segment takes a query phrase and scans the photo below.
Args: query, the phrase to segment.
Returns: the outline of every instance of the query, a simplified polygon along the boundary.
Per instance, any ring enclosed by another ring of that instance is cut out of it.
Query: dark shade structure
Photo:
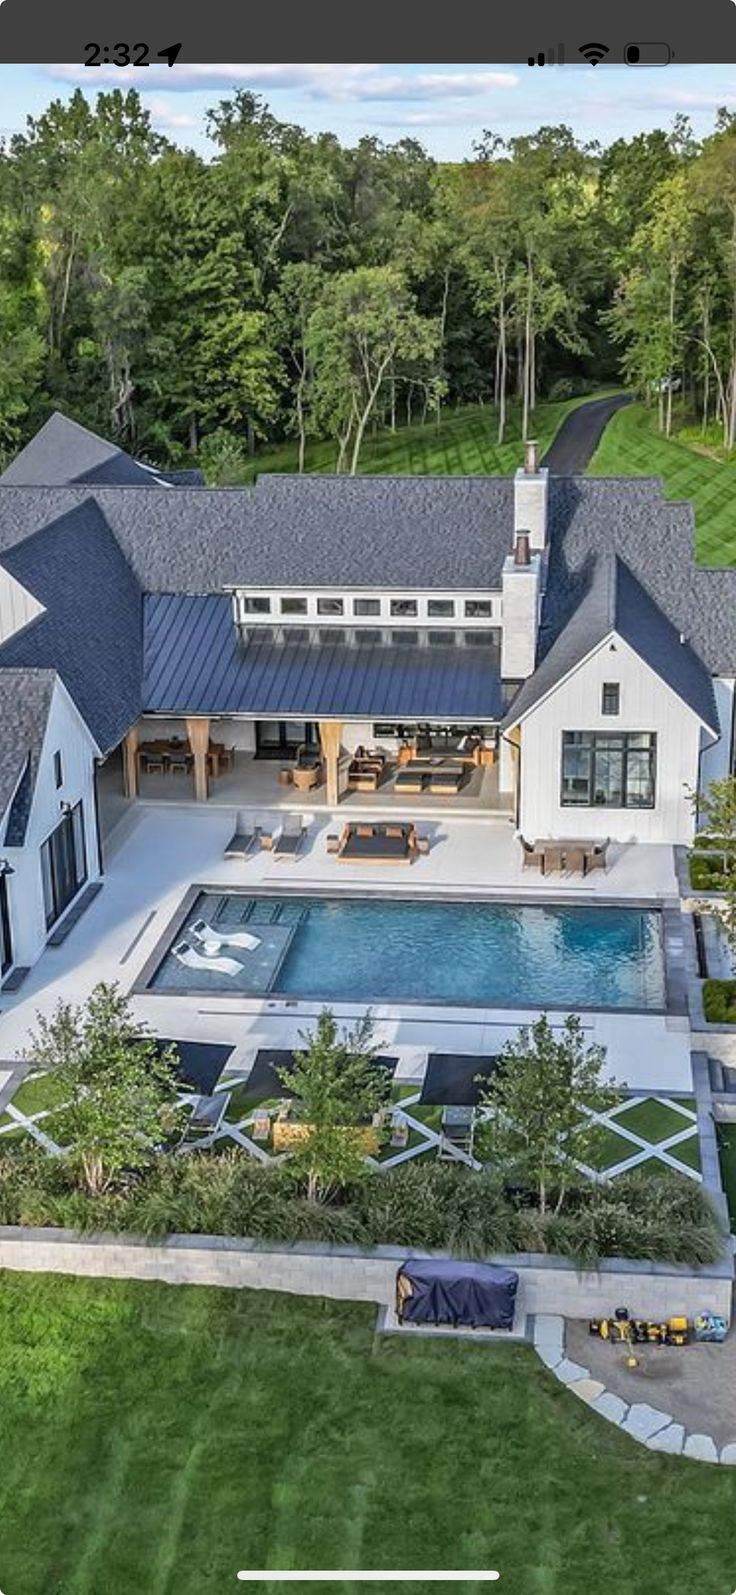
[[[504,1267],[442,1259],[409,1259],[397,1274],[397,1313],[400,1323],[461,1325],[510,1331],[513,1325],[519,1274]]]
[[[423,1105],[462,1106],[478,1106],[482,1089],[489,1081],[498,1064],[498,1057],[492,1056],[435,1053],[429,1054],[420,1100]]]
[[[177,1049],[178,1064],[176,1072],[184,1088],[194,1088],[208,1096],[212,1093],[223,1069],[232,1055],[234,1047],[220,1044],[171,1039],[156,1037],[154,1039],[157,1053],[160,1057],[170,1046]]]

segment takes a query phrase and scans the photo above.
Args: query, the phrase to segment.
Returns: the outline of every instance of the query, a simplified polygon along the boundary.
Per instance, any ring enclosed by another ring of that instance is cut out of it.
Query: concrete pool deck
[[[326,833],[340,828],[342,816],[303,811],[310,824],[305,850],[295,862],[279,861],[264,851],[242,862],[224,860],[223,849],[234,828],[234,810],[137,804],[127,811],[107,842],[105,887],[61,947],[45,951],[17,994],[0,998],[0,1057],[10,1060],[25,1048],[39,1010],[48,1015],[60,999],[79,1004],[98,981],[116,982],[130,992],[187,890],[197,881],[229,889],[253,887],[275,891],[357,890],[386,894],[510,897],[520,901],[590,903],[607,901],[672,905],[678,894],[672,848],[638,845],[612,847],[610,868],[588,879],[557,874],[541,881],[536,871],[524,871],[511,824],[498,818],[418,822],[419,832],[430,836],[431,852],[411,866],[341,865],[325,850]],[[308,1000],[156,995],[142,992],[131,999],[135,1014],[160,1033],[175,1037],[228,1042],[248,1053],[260,1046],[294,1046],[322,1006]],[[584,1014],[589,1039],[607,1046],[609,1074],[635,1090],[686,1092],[691,1089],[689,1024],[685,1015],[606,1012]],[[375,1008],[381,1040],[409,1057],[413,1049],[493,1054],[539,1009],[452,1009],[418,1005]],[[366,1004],[334,1004],[338,1017],[357,1018]],[[408,804],[404,818],[416,818]]]

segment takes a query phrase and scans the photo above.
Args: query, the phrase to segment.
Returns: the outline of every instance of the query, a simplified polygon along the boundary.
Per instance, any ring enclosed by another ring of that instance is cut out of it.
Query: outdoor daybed
[[[410,863],[417,854],[429,852],[429,844],[427,838],[418,838],[413,824],[408,822],[398,823],[361,823],[355,822],[344,825],[341,836],[333,841],[328,837],[328,850],[333,851],[340,860],[346,862],[389,863]]]

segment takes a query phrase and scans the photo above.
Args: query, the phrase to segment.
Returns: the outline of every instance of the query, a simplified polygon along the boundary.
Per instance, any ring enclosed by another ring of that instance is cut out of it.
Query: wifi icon
[[[610,52],[608,47],[600,43],[590,42],[579,47],[579,52],[587,62],[595,66]]]

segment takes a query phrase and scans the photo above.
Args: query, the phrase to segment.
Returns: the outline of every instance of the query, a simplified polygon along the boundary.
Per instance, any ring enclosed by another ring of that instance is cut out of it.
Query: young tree
[[[128,1002],[114,986],[96,985],[86,1004],[76,1008],[60,1000],[50,1020],[41,1015],[25,1059],[35,1069],[58,1072],[63,1081],[67,1105],[55,1115],[55,1127],[66,1146],[65,1158],[90,1196],[104,1193],[124,1170],[143,1167],[162,1140],[184,1119],[176,1101],[176,1084],[172,1071],[173,1049],[159,1056],[153,1038],[141,1034],[141,1027],[133,1022]]]
[[[315,372],[315,395],[318,413],[326,424],[337,430],[339,442],[338,471],[343,469],[350,448],[350,475],[357,473],[364,433],[386,379],[402,360],[431,362],[437,347],[436,323],[420,316],[402,274],[393,266],[363,267],[330,280],[310,321],[309,341]]]
[[[306,1177],[308,1199],[325,1200],[333,1190],[360,1177],[365,1168],[361,1137],[355,1130],[371,1120],[387,1101],[390,1087],[388,1073],[377,1061],[378,1044],[374,1041],[374,1023],[370,1012],[352,1029],[339,1029],[331,1010],[322,1010],[313,1035],[303,1035],[304,1049],[295,1053],[293,1065],[277,1070],[282,1083],[298,1100],[300,1117],[310,1131],[294,1155],[292,1166]]]
[[[736,776],[731,775],[711,781],[705,793],[690,792],[689,797],[697,816],[698,828],[723,844],[723,875],[725,879],[724,896],[719,900],[718,913],[733,967],[736,971]]]
[[[278,291],[271,298],[272,325],[275,335],[284,351],[293,389],[293,412],[292,425],[298,436],[298,472],[304,472],[308,411],[308,392],[311,374],[308,332],[310,319],[318,304],[323,285],[322,274],[318,267],[308,262],[290,262],[283,269]]]
[[[587,1045],[580,1018],[570,1014],[556,1034],[545,1014],[530,1026],[523,1026],[514,1040],[507,1042],[498,1067],[480,1101],[493,1110],[490,1135],[493,1154],[504,1172],[536,1188],[540,1213],[545,1216],[551,1196],[555,1198],[555,1212],[559,1212],[577,1163],[588,1161],[595,1129],[584,1109],[599,1111],[612,1104],[612,1085],[604,1086],[601,1077],[606,1055],[603,1046]]]

